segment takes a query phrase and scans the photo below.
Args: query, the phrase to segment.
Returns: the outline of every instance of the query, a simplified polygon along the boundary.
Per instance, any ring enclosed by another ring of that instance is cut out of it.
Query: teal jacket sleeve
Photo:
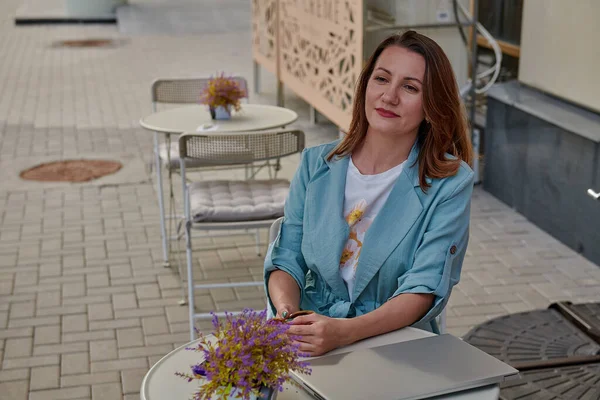
[[[302,152],[300,164],[290,184],[290,190],[284,206],[284,217],[276,239],[270,244],[264,263],[264,279],[269,309],[272,315],[276,314],[268,292],[268,281],[271,272],[278,269],[284,271],[294,278],[300,288],[301,296],[300,303],[304,297],[305,277],[307,269],[301,249],[303,234],[303,220],[305,203],[306,189],[309,179],[309,168],[307,158],[307,149]]]
[[[435,297],[433,305],[423,318],[414,324],[428,323],[441,313],[447,302],[453,286],[458,283],[469,238],[469,228],[471,197],[473,189],[473,172],[469,169],[467,174],[451,193],[436,206],[422,239],[415,253],[412,267],[398,279],[398,289],[393,293],[392,298],[403,293],[414,293],[433,294]]]

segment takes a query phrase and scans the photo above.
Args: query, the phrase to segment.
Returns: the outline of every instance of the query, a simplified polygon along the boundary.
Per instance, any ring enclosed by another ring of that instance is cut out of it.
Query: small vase
[[[218,106],[210,109],[211,113],[211,117],[216,120],[227,120],[231,119],[231,110],[229,106],[225,107],[226,106]]]
[[[259,396],[253,395],[250,396],[250,400],[275,400],[276,398],[277,392],[269,388],[265,387],[261,387],[260,394]],[[231,391],[227,399],[240,399],[240,397],[238,397],[238,390],[234,387]]]

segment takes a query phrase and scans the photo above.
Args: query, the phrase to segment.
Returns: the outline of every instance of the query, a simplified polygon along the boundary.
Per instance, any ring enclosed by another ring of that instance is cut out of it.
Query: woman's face
[[[419,126],[424,118],[423,101],[423,84],[425,72],[425,61],[422,56],[399,46],[389,46],[380,54],[366,88],[365,111],[367,120],[369,124],[369,129],[385,135],[406,135],[417,134]]]

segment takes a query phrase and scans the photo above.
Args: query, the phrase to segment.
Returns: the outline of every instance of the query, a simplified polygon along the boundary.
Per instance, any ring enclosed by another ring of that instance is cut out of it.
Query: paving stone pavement
[[[0,188],[0,393],[1,399],[137,399],[143,373],[167,352],[188,340],[186,308],[176,304],[182,294],[177,268],[162,268],[157,201],[148,166],[151,157],[152,136],[137,125],[140,117],[150,112],[149,83],[158,76],[205,76],[223,69],[246,76],[252,85],[250,39],[247,32],[171,36],[164,34],[127,36],[114,26],[41,26],[15,27],[11,19],[20,1],[14,0],[0,2],[0,161],[3,171]],[[453,293],[448,308],[449,332],[461,335],[478,323],[500,315],[544,307],[557,300],[600,301],[600,269],[560,243],[478,187],[473,196],[471,237],[461,281]],[[146,166],[127,175],[116,175],[110,183],[64,184],[35,184],[20,182],[13,176],[18,171],[5,166],[33,164],[40,160],[79,157],[84,154],[100,154]],[[252,236],[198,238],[194,243],[210,250],[194,252],[196,277],[208,281],[260,278],[262,259],[256,255]],[[218,290],[197,294],[197,305],[203,311],[265,306],[261,288],[237,290]],[[289,92],[285,103],[301,115],[295,126],[305,130],[309,146],[335,139],[338,130],[324,122],[314,126],[308,122],[308,106]],[[57,47],[59,39],[109,38],[117,40],[113,47],[81,49]],[[251,96],[251,102],[275,103],[274,78],[263,72],[262,94]],[[282,176],[292,176],[298,156],[285,160]],[[198,328],[210,328],[204,321]]]

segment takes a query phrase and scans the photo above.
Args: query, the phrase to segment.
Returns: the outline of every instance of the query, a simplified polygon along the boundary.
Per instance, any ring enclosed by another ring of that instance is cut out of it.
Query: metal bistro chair
[[[171,224],[169,224],[169,235],[167,235],[163,182],[162,177],[162,166],[166,166],[168,173],[169,201],[169,219],[175,218],[173,185],[172,184],[172,173],[180,168],[178,142],[171,143],[171,135],[165,133],[165,143],[160,144],[159,133],[154,132],[154,160],[157,176],[157,188],[160,214],[160,222],[163,251],[164,266],[169,268],[169,241],[171,237]],[[151,86],[152,112],[157,112],[160,106],[187,104],[195,104],[199,102],[201,92],[208,84],[211,78],[177,78],[173,79],[156,79]],[[245,78],[237,76],[231,78],[248,94],[248,85]],[[195,160],[187,160],[186,165],[189,169],[201,167]]]
[[[273,160],[298,153],[304,149],[305,141],[304,133],[299,130],[278,130],[243,134],[227,134],[210,135],[194,133],[182,134],[179,139],[180,168],[184,199],[187,279],[187,292],[189,312],[190,336],[194,340],[194,323],[196,319],[212,318],[211,313],[196,313],[195,308],[194,294],[197,290],[258,286],[264,285],[262,281],[202,284],[195,284],[193,276],[192,231],[235,230],[269,228],[277,218],[283,216],[283,208],[289,189],[290,182],[282,179],[268,179],[199,181],[191,183],[186,180],[186,161],[192,159],[203,165],[232,165]],[[257,235],[257,252],[260,252],[260,242]],[[223,153],[222,148],[231,149],[227,155]]]
[[[280,229],[281,224],[283,220],[283,217],[280,217],[273,222],[269,230],[269,244],[273,243],[276,239]],[[436,317],[436,321],[441,335],[446,332],[446,310],[445,306],[441,313]]]

